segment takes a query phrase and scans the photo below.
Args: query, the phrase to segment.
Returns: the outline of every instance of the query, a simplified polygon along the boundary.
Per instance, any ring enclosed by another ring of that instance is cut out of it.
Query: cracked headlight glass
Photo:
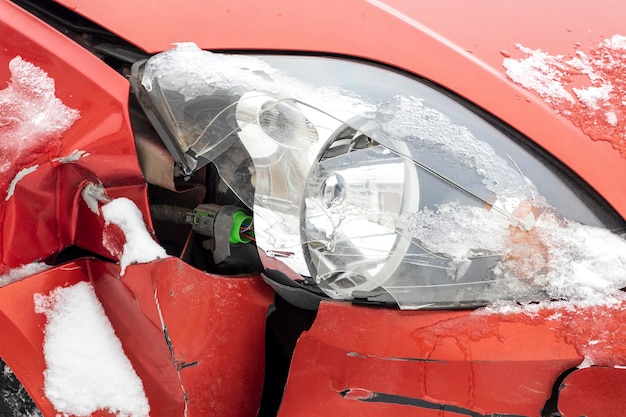
[[[466,103],[419,79],[382,67],[344,59],[294,56],[252,56],[215,54],[201,50],[192,44],[182,44],[135,66],[132,78],[138,98],[177,161],[182,175],[188,175],[211,161],[223,179],[254,214],[255,240],[268,274],[313,281],[331,298],[396,303],[402,308],[477,306],[503,299],[526,301],[577,297],[574,287],[555,283],[554,276],[569,275],[575,287],[576,277],[569,257],[576,258],[584,266],[626,261],[626,255],[616,254],[598,264],[598,257],[580,248],[580,236],[591,230],[621,246],[624,241],[606,229],[621,227],[621,219],[579,181],[506,126],[488,121]],[[621,278],[604,278],[612,286],[622,285]]]

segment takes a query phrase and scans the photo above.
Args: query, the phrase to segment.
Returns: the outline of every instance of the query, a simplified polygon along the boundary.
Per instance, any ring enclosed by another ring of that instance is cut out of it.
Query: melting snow
[[[0,287],[8,285],[12,283],[28,277],[43,271],[49,269],[50,267],[44,263],[36,262],[35,263],[27,264],[17,268],[15,268],[3,275],[0,275]]]
[[[87,416],[98,410],[107,410],[118,416],[133,417],[149,416],[149,405],[141,381],[124,353],[120,342],[114,332],[113,328],[96,296],[92,286],[84,281],[69,287],[59,287],[48,295],[34,294],[35,312],[47,315],[47,323],[45,329],[44,352],[47,368],[44,374],[45,394],[58,412],[78,416]]]
[[[613,147],[626,157],[626,127],[623,108],[626,101],[626,84],[624,80],[624,69],[626,65],[626,36],[615,35],[587,51],[578,50],[574,56],[552,55],[539,49],[534,50],[521,45],[516,46],[526,57],[521,59],[505,58],[503,62],[507,75],[515,82],[539,94],[554,110],[568,118],[594,140],[604,140],[610,142]],[[580,84],[584,87],[574,87]]]
[[[579,367],[585,367],[594,365],[607,366],[624,365],[626,361],[626,353],[623,348],[626,334],[622,321],[618,317],[623,317],[626,312],[626,297],[621,293],[616,293],[602,300],[598,297],[594,297],[588,300],[579,300],[575,303],[567,301],[545,302],[534,304],[520,305],[504,302],[500,302],[477,310],[470,315],[470,320],[478,332],[485,332],[498,326],[503,322],[522,323],[529,325],[543,325],[551,328],[555,335],[574,347],[583,360]],[[459,329],[461,325],[449,322],[450,329]]]
[[[117,225],[122,231],[126,239],[120,261],[121,273],[123,275],[127,266],[136,263],[144,263],[168,256],[163,248],[157,244],[147,230],[141,213],[135,204],[130,200],[126,198],[118,198],[102,206],[102,211],[105,221]]]
[[[528,56],[521,61],[505,57],[504,65],[507,70],[506,74],[516,82],[526,87],[535,91],[548,102],[555,101],[559,102],[564,100],[573,103],[574,98],[563,85],[560,81],[564,76],[563,71],[558,65],[549,65],[548,63],[561,61],[564,57],[560,56],[552,57],[547,53],[540,50],[533,50],[517,44],[518,49]]]
[[[50,147],[56,145],[60,137],[79,117],[79,112],[64,105],[55,95],[55,84],[45,71],[17,56],[10,61],[9,66],[11,77],[7,87],[0,92],[0,174],[4,173],[23,157],[47,151]]]

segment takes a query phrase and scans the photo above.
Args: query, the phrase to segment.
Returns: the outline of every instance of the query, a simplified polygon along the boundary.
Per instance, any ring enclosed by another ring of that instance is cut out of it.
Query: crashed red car
[[[1,0],[0,15],[0,416],[190,416],[619,416],[626,391],[626,249],[625,232],[626,116],[624,5],[616,2],[559,4],[533,0],[521,3],[419,2],[352,0],[337,2],[122,2]]]

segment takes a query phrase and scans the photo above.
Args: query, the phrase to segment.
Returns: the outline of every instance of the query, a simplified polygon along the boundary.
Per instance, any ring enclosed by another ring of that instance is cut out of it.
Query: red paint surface
[[[626,370],[622,368],[591,367],[575,371],[566,377],[561,385],[558,406],[563,417],[601,417],[620,416],[624,415],[624,398],[626,398]]]
[[[383,402],[368,402],[376,392],[421,400],[447,407],[460,407],[482,415],[499,414],[539,416],[559,375],[581,363],[584,356],[594,355],[595,363],[610,364],[624,363],[626,359],[626,333],[623,322],[623,306],[576,309],[556,308],[537,313],[481,314],[464,311],[424,311],[408,312],[357,307],[339,303],[323,303],[313,327],[299,339],[279,416],[340,416],[353,413],[365,416],[391,415],[458,416],[458,413]]]

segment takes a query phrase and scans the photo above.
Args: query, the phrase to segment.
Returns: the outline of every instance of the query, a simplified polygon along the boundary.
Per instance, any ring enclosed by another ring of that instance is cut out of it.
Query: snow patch
[[[145,263],[158,259],[168,257],[164,249],[155,242],[150,234],[147,230],[141,213],[135,204],[130,200],[126,198],[118,198],[102,206],[102,211],[105,221],[116,225],[121,229],[124,234],[126,240],[123,247],[123,252],[120,259],[121,273],[123,275],[127,266],[136,263]]]
[[[609,124],[613,126],[617,126],[618,120],[616,113],[613,111],[612,111],[605,113],[606,119],[606,120]]]
[[[554,299],[565,299],[573,301],[585,300],[594,304],[601,304],[626,285],[626,241],[608,230],[584,225],[563,219],[552,212],[546,212],[538,217],[534,232],[536,239],[534,246],[536,250],[543,250],[544,262],[533,265],[523,260],[524,274],[534,285],[543,287],[549,296]]]
[[[517,48],[528,56],[522,60],[517,60],[510,58],[504,58],[504,67],[507,69],[506,74],[517,83],[535,91],[547,101],[563,101],[574,102],[574,98],[564,87],[562,83],[565,73],[558,65],[551,65],[554,61],[562,60],[562,56],[551,56],[547,53],[539,49],[535,50],[516,44]]]
[[[612,37],[602,42],[602,46],[604,46],[610,49],[617,50],[626,50],[626,36],[619,35],[615,35]]]
[[[18,281],[28,277],[44,271],[50,268],[50,266],[44,263],[36,262],[35,263],[27,264],[17,268],[12,269],[7,273],[0,276],[0,287],[2,287]]]
[[[626,126],[623,108],[626,98],[626,85],[623,81],[623,69],[626,65],[626,36],[615,35],[584,52],[578,49],[573,56],[551,55],[539,49],[533,50],[521,45],[515,45],[526,57],[519,59],[504,57],[503,64],[507,76],[516,83],[535,92],[558,113],[566,117],[592,139],[608,141],[626,159]]]
[[[39,165],[36,165],[20,170],[11,181],[6,194],[5,201],[9,201],[9,199],[13,196],[16,187],[19,182],[26,176],[34,172],[38,169]]]
[[[41,294],[34,294],[35,309],[37,313],[45,314],[47,319],[44,342],[44,355],[47,367],[44,373],[44,389],[46,397],[51,401],[57,412],[77,416],[88,416],[98,410],[107,410],[117,416],[132,417],[149,416],[149,404],[140,379],[123,351],[122,346],[96,295],[92,286],[85,281],[69,287],[59,287],[47,295]]]
[[[614,87],[610,84],[603,84],[603,85],[596,87],[593,86],[585,88],[573,88],[574,92],[580,101],[586,106],[595,110],[601,109],[597,102],[605,101],[610,99],[610,94]]]

